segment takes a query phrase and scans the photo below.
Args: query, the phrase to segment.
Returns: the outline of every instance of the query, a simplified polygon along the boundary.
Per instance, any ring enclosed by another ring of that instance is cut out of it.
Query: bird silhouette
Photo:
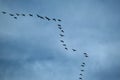
[[[53,21],[56,21],[55,17],[54,19],[53,17]]]
[[[88,55],[84,56],[87,57],[88,57]]]
[[[45,17],[48,21],[52,20],[46,16]]]
[[[44,17],[40,16],[41,19],[44,19]]]
[[[41,19],[44,19],[44,17],[40,16]]]
[[[31,15],[30,13],[29,16],[33,17],[32,13]]]
[[[82,53],[86,55],[88,53]]]
[[[43,19],[45,18],[37,14],[37,17]]]
[[[58,34],[62,37],[64,37],[64,35],[62,34]]]
[[[22,14],[22,16],[25,16],[25,14]]]
[[[83,80],[82,79],[81,76],[79,79]]]
[[[14,19],[17,19],[17,17],[14,17]]]
[[[63,39],[62,41],[61,39],[60,42],[64,43]]]
[[[86,53],[82,53],[86,56],[84,57],[88,57],[88,54]]]
[[[59,23],[58,26],[61,26]]]
[[[61,31],[62,27],[61,26],[58,27]]]
[[[64,30],[62,30],[60,31],[64,33]]]
[[[83,74],[79,74],[82,76],[83,76]]]
[[[63,44],[63,46],[66,46],[66,44]]]
[[[21,15],[17,13],[16,13],[17,16]]]
[[[83,72],[85,70],[80,70]]]
[[[71,50],[75,51],[77,50],[73,49]]]
[[[67,50],[69,49],[65,47],[66,51]]]
[[[80,65],[83,67],[84,67],[84,65]]]
[[[40,15],[37,14],[37,17],[40,18]]]
[[[6,14],[8,12],[2,11],[3,14]]]
[[[10,13],[10,14],[8,15],[13,16],[15,15]]]
[[[61,21],[59,18],[58,21]]]
[[[84,61],[82,64],[86,65],[85,64]]]

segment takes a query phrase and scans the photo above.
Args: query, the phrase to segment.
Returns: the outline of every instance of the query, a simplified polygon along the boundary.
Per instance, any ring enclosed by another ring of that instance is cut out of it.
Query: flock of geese
[[[79,77],[80,80],[83,80],[84,75],[85,67],[87,64],[84,62],[81,63],[81,68],[80,72]],[[83,56],[87,58],[88,56],[88,54],[86,53],[82,53],[85,55]]]
[[[49,17],[45,16],[46,17],[41,16],[38,14],[35,15],[31,14],[25,14],[21,13],[23,14],[18,13],[12,14],[13,13],[8,13],[4,11],[2,11],[2,14],[7,14],[11,16],[15,19],[18,19],[19,16],[27,16],[34,17],[35,16],[44,20],[45,20],[45,19],[49,21],[52,20],[56,22],[57,21],[61,22],[61,20],[60,19],[56,19],[54,18],[50,19]]]
[[[52,21],[59,22],[63,21],[61,19],[51,18],[50,18],[46,16],[43,16],[45,17],[38,15],[40,14],[34,14],[36,15],[32,14],[24,14],[16,13],[14,14],[3,11],[1,13],[5,15],[7,15],[8,13],[8,15],[13,17],[14,19],[18,19],[19,16],[27,16],[34,17],[35,16],[43,20]],[[64,32],[63,28],[61,24],[57,24],[57,26],[61,33],[58,35],[61,37],[60,42],[61,42],[63,47],[64,47],[65,50],[72,50],[74,52],[78,51],[75,49],[70,49],[68,48],[66,43],[65,42],[62,37],[66,36],[64,35],[65,31]],[[80,66],[81,66],[80,75],[79,73],[79,78],[77,79],[82,80],[83,80],[83,78],[84,74],[83,74],[85,71],[85,69],[84,69],[86,65],[87,64],[83,61]],[[87,58],[88,58],[88,54],[87,53],[83,53],[84,57]]]

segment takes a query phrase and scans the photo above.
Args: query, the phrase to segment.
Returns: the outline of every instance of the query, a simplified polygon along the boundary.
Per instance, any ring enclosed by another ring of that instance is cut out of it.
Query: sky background
[[[84,80],[120,80],[120,23],[120,0],[0,0],[0,12],[5,11],[11,13],[39,14],[42,16],[47,16],[51,18],[59,18],[63,21],[58,23],[62,25],[62,26],[65,31],[65,37],[63,38],[70,49],[74,48],[78,50],[75,52],[67,51],[61,46],[59,34],[61,32],[57,28],[58,22],[49,21],[40,19],[36,17],[28,17],[30,16],[23,17],[21,16],[16,20],[8,15],[4,15],[0,13],[0,80],[57,80],[78,80],[79,74],[81,69],[80,65],[83,60],[87,64],[85,68],[84,76]],[[85,59],[82,53],[87,52],[90,58]]]

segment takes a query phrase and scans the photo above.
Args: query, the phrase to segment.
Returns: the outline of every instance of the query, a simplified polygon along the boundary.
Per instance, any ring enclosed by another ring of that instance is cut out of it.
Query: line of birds
[[[33,17],[35,15],[31,14],[26,14],[28,15],[21,13],[23,14],[17,13],[14,14],[3,11],[2,10],[2,14],[8,14],[13,17],[15,18],[13,19],[17,19],[18,16],[28,16],[26,15]],[[54,20],[52,21],[57,21],[61,22],[63,20],[59,19],[53,18],[52,19],[46,16],[44,17],[37,14],[36,16],[39,18],[49,20],[47,21]],[[58,28],[62,33],[59,34],[60,37],[64,37],[65,36],[64,33],[65,31],[63,29],[61,24],[56,25],[58,26]],[[63,48],[66,50],[68,50],[68,49],[67,45],[66,45],[64,40],[62,39],[59,41],[63,44],[61,45],[65,47]],[[72,49],[73,52],[74,50],[74,52],[78,50],[74,49]]]
[[[84,63],[83,61],[81,65],[82,69],[79,71],[81,71],[79,75],[79,80],[83,80],[84,74],[85,69],[84,69],[86,65],[85,61]],[[82,53],[85,55],[83,56],[87,58],[88,56],[88,54],[86,53]]]
[[[64,34],[65,32],[60,24],[56,25],[58,26],[58,29],[62,32],[58,35],[61,37],[64,37],[65,35]],[[61,42],[63,47],[64,47],[65,50],[68,50],[67,44],[64,43],[66,42],[62,39],[59,41]],[[78,51],[76,49],[72,49],[72,51]]]
[[[86,63],[84,62],[83,61],[81,65],[82,69],[79,71],[81,71],[79,75],[79,80],[83,80],[84,75],[83,74],[85,70],[84,67],[85,69]],[[61,32],[62,33],[58,35],[60,35],[60,37],[64,37],[65,35],[64,36],[64,31],[61,25],[59,24],[58,23],[58,28]],[[64,40],[61,39],[60,41],[62,44],[63,47],[64,45],[65,50],[68,50],[67,45],[66,45]],[[88,54],[87,53],[83,53],[84,57],[87,58],[88,56]],[[72,49],[72,51],[78,51],[76,49]]]
[[[17,19],[19,15],[20,16],[28,16],[26,15],[33,17],[34,16],[38,16],[36,17],[40,18],[44,20],[45,19],[49,21],[51,20],[57,22],[57,21],[61,22],[62,20],[61,19],[51,18],[50,18],[46,16],[44,17],[37,14],[38,15],[29,14],[25,15],[27,14],[22,14],[16,13],[14,14],[8,13],[4,11],[2,11],[2,14],[8,14],[13,17],[15,18],[13,19]],[[67,45],[63,39],[63,38],[65,35],[64,36],[65,30],[64,32],[63,28],[61,24],[57,24],[57,26],[61,33],[58,35],[61,37],[60,42],[61,42],[63,47],[64,47],[65,50],[70,50],[67,46]],[[85,70],[84,69],[86,65],[86,63],[84,62],[82,62],[81,67],[84,68],[79,71],[81,71],[79,75],[79,80],[83,80],[83,75],[84,77],[83,73]],[[88,55],[87,53],[83,53],[84,57],[86,57],[87,59]],[[70,49],[74,52],[78,50],[75,49]]]
[[[21,13],[23,14],[18,13],[12,14],[13,13],[8,13],[4,11],[0,12],[3,14],[8,14],[14,18],[14,19],[18,19],[19,16],[28,16],[32,17],[35,16],[44,20],[46,19],[46,20],[50,21],[51,20],[57,22],[57,21],[61,22],[62,20],[61,19],[51,18],[50,18],[46,16],[45,17],[41,16],[38,14],[35,15],[31,14],[25,14]]]
[[[62,27],[62,25],[58,24],[58,26],[57,24],[58,28],[62,33],[59,34],[60,37],[64,37],[65,36],[64,33],[65,32]],[[63,45],[65,49],[68,50],[67,45],[66,45],[64,40],[62,39],[59,41],[62,43],[62,47]],[[85,57],[88,57],[88,54],[87,53],[83,53]],[[78,51],[76,49],[72,49],[72,51]]]
[[[14,14],[3,11],[0,13],[5,14],[7,14],[11,16],[15,19],[18,19],[18,16],[28,16],[26,15],[33,17],[35,15],[31,14],[26,14],[28,15],[24,14],[16,13]],[[37,14],[36,16],[39,18],[48,20],[48,21],[52,20],[56,22],[57,21],[61,22],[63,20],[59,19],[53,18],[52,19],[46,16],[44,17]],[[64,37],[65,35],[64,36],[64,31],[61,25],[59,24],[58,23],[58,28],[62,33],[59,34],[59,36]],[[60,41],[62,44],[63,47],[64,45],[64,49],[67,50],[68,50],[68,48],[64,41],[64,40],[61,39]],[[72,49],[72,51],[76,51],[76,49]]]

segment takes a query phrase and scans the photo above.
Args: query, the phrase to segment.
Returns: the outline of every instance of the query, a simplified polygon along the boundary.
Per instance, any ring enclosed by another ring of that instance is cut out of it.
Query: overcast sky
[[[0,13],[0,80],[58,80],[78,80],[80,71],[82,69],[80,65],[84,61],[86,64],[84,75],[84,80],[120,80],[120,22],[120,0],[0,0],[0,11],[5,11],[9,13],[14,13],[12,14],[18,13],[22,14],[23,13],[28,15],[24,17],[20,16],[17,20],[7,14],[4,15]],[[62,38],[69,48],[67,52],[63,47],[60,42],[61,37],[58,35],[62,32],[57,28],[57,24],[61,24],[65,32],[65,37]],[[44,20],[40,19],[35,16],[37,14],[43,16],[47,16],[50,18],[57,18],[62,20],[62,22],[57,22]],[[85,59],[83,54],[85,52],[89,54],[89,58]],[[29,13],[33,14],[33,18],[28,16]],[[74,52],[70,49],[74,48],[78,51]]]

